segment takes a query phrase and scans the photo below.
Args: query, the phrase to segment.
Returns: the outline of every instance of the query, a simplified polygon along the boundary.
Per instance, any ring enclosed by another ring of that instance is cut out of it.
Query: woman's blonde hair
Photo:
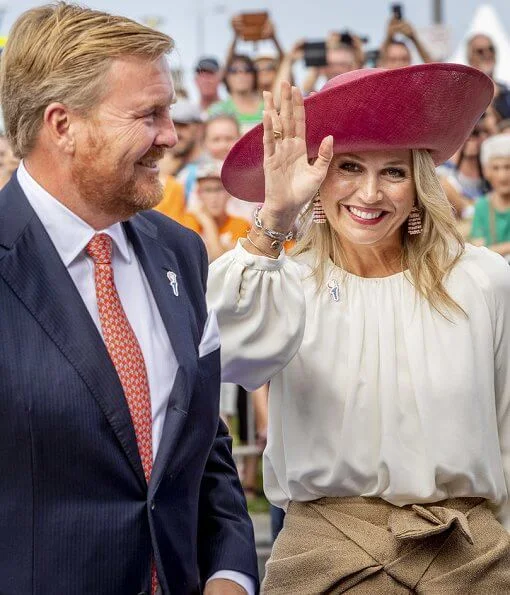
[[[20,16],[11,30],[1,58],[0,77],[0,95],[6,133],[16,155],[21,158],[25,157],[32,149],[39,133],[46,107],[53,102],[62,102],[77,113],[88,114],[97,106],[106,90],[106,77],[113,59],[125,56],[140,56],[154,60],[170,52],[173,47],[173,40],[167,35],[126,18],[65,3],[65,1],[28,10]]]
[[[402,265],[408,279],[415,287],[418,293],[428,300],[433,307],[446,317],[450,311],[464,312],[445,290],[444,283],[447,276],[464,252],[464,240],[456,228],[452,209],[446,197],[435,172],[435,167],[429,152],[424,150],[412,150],[413,174],[416,191],[416,204],[420,211],[422,224],[422,233],[418,235],[408,235],[406,224],[402,228]],[[303,234],[293,252],[294,255],[311,251],[316,257],[313,272],[319,287],[324,283],[328,258],[343,269],[348,268],[339,237],[328,222],[322,225],[312,223],[312,209],[310,205],[303,217]]]

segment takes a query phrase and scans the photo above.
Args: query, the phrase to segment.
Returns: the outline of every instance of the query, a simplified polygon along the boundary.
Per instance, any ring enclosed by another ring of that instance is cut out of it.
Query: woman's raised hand
[[[309,164],[307,155],[305,113],[303,99],[300,90],[283,81],[281,89],[281,110],[279,115],[274,106],[272,93],[264,92],[263,138],[264,150],[265,199],[261,215],[265,227],[283,231],[290,229],[301,210],[315,195],[325,177],[333,155],[333,136],[328,136],[322,140],[314,165]]]

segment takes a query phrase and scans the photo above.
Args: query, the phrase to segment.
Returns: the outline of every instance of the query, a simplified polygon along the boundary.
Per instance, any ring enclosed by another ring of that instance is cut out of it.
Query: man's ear
[[[61,103],[53,102],[46,107],[43,120],[43,127],[46,131],[47,136],[60,151],[69,154],[73,154],[75,150],[75,128],[73,120],[77,117],[71,112],[68,107]]]

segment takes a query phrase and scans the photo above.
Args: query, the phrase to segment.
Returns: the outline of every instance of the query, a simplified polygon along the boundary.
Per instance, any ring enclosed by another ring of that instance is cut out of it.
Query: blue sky
[[[381,0],[278,0],[85,0],[82,4],[141,20],[145,17],[158,16],[165,20],[160,28],[172,36],[176,40],[177,51],[172,59],[173,63],[186,69],[191,68],[200,52],[215,55],[222,59],[232,36],[229,24],[230,18],[235,12],[268,9],[277,25],[278,34],[284,47],[288,49],[297,38],[319,39],[324,37],[327,31],[347,28],[370,37],[368,48],[376,47],[381,40],[389,13],[389,2]],[[445,23],[450,27],[453,50],[469,25],[475,10],[481,3],[476,0],[443,0]],[[405,15],[417,28],[430,25],[432,21],[432,0],[403,1]],[[5,35],[16,17],[27,8],[47,3],[35,0],[0,0],[0,5],[6,8],[0,32]],[[510,0],[494,0],[490,3],[495,8],[506,31],[510,34]]]

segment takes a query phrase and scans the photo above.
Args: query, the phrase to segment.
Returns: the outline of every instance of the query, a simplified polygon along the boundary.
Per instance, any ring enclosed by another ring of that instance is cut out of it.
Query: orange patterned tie
[[[123,309],[114,281],[113,269],[111,265],[112,249],[112,240],[109,235],[102,233],[94,236],[87,245],[86,250],[94,262],[96,293],[100,322],[106,347],[121,382],[132,420],[145,477],[148,484],[152,471],[152,423],[150,393],[146,367],[140,345]],[[154,594],[157,587],[156,569],[153,562],[152,567],[152,591]]]

